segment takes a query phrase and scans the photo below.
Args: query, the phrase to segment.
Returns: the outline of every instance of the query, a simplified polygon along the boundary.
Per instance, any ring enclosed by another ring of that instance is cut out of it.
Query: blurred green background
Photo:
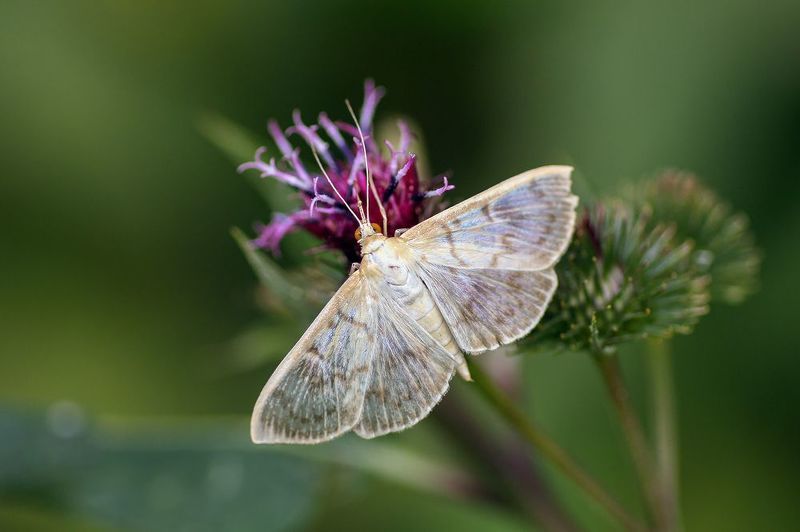
[[[800,217],[800,3],[793,0],[692,2],[400,2],[310,1],[298,2],[2,1],[0,7],[0,431],[0,529],[288,530],[319,529],[522,530],[527,521],[492,504],[472,504],[382,469],[396,460],[451,458],[456,475],[460,461],[434,417],[406,433],[376,441],[390,458],[382,459],[355,440],[305,451],[252,448],[245,421],[272,367],[268,364],[242,369],[231,363],[240,342],[262,342],[266,351],[284,353],[296,338],[296,330],[243,338],[246,328],[271,323],[254,302],[255,278],[228,231],[270,217],[262,200],[222,151],[201,134],[199,125],[210,112],[239,124],[266,142],[264,126],[270,116],[288,124],[292,108],[345,118],[344,97],[360,103],[364,77],[373,77],[389,90],[378,115],[408,114],[422,129],[433,171],[452,171],[456,197],[465,197],[525,169],[548,163],[574,163],[583,188],[601,195],[667,166],[691,169],[750,218],[765,258],[761,291],[740,307],[714,307],[692,336],[677,339],[674,346],[679,411],[684,517],[689,530],[789,530],[798,524],[800,365],[797,324]],[[595,369],[581,354],[527,357],[525,399],[539,422],[628,505],[637,505],[627,458]],[[578,496],[567,494],[568,505],[587,529],[614,529],[604,516]],[[646,409],[635,347],[623,358],[642,409]],[[460,382],[453,393],[471,396]]]

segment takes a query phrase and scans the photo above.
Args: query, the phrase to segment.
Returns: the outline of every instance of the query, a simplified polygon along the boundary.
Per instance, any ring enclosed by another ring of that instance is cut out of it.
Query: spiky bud
[[[598,353],[613,353],[622,342],[650,337],[668,337],[676,333],[688,334],[700,317],[708,312],[709,292],[709,277],[694,267],[692,242],[677,239],[674,225],[654,223],[650,208],[635,209],[617,200],[593,205],[583,214],[570,247],[558,266],[559,288],[542,322],[528,339],[532,341],[556,341],[572,349],[583,349]]]

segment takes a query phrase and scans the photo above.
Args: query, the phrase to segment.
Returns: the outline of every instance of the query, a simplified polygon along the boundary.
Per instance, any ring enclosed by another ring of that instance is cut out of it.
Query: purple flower
[[[367,202],[367,181],[364,149],[356,126],[345,122],[334,122],[324,112],[319,115],[317,124],[305,124],[299,109],[292,114],[293,125],[284,131],[274,119],[269,121],[268,130],[282,156],[277,160],[274,156],[265,161],[266,148],[262,147],[256,151],[254,160],[238,166],[239,173],[251,169],[259,171],[262,178],[270,177],[285,183],[299,192],[303,202],[303,209],[291,214],[275,214],[268,225],[259,227],[259,235],[252,241],[253,245],[279,253],[281,240],[288,232],[304,230],[323,240],[327,248],[341,250],[350,262],[359,262],[358,244],[354,234],[359,225],[349,210],[359,212],[359,199],[364,209],[369,205],[369,220],[379,225],[383,222],[380,209],[371,191]],[[379,144],[372,135],[375,110],[385,91],[367,79],[363,104],[358,119],[366,146],[366,157],[376,190],[387,215],[387,234],[392,236],[396,230],[412,227],[436,210],[439,197],[453,188],[444,176],[442,186],[423,189],[414,154],[409,152],[411,133],[405,122],[399,121],[400,138],[396,147],[388,141]],[[286,136],[297,136],[318,155],[330,182],[315,163],[305,166],[300,157],[300,149],[294,147]]]

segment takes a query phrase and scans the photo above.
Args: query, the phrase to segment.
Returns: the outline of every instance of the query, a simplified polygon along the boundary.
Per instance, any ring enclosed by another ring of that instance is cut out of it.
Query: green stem
[[[639,531],[647,530],[640,522],[628,514],[618,502],[610,495],[591,477],[560,447],[550,438],[538,430],[513,401],[498,388],[481,368],[468,358],[469,370],[478,389],[484,398],[520,435],[524,439],[536,449],[539,455],[547,459],[584,491],[589,496],[603,507],[628,530]]]
[[[628,391],[625,385],[617,356],[595,354],[594,358],[603,377],[604,382],[612,400],[613,405],[617,413],[638,477],[641,492],[649,513],[655,525],[657,530],[664,530],[665,521],[660,498],[652,457],[641,425],[632,405]]]
[[[459,398],[459,390],[452,390],[437,408],[435,414],[442,427],[448,431],[456,444],[460,446],[471,456],[486,482],[487,495],[493,496],[494,502],[512,504],[531,516],[543,530],[551,532],[574,532],[578,529],[569,516],[560,506],[544,481],[538,467],[534,463],[527,444],[517,435],[501,436],[486,430]]]
[[[652,392],[656,461],[656,471],[662,507],[664,512],[666,530],[679,531],[683,529],[681,522],[678,486],[678,470],[676,420],[672,363],[669,342],[661,340],[651,340],[648,344],[648,360]]]

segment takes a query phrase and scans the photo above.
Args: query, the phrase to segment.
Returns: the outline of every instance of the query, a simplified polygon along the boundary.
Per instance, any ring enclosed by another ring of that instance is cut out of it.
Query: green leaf
[[[250,370],[270,363],[277,364],[287,353],[303,332],[304,328],[307,324],[303,320],[291,319],[284,319],[274,323],[254,325],[243,330],[227,343],[227,352],[220,363],[219,371],[235,373]]]
[[[458,497],[470,492],[477,492],[481,489],[478,481],[470,474],[453,464],[444,462],[440,459],[434,460],[396,444],[377,441],[366,441],[352,436],[348,436],[322,446],[306,446],[289,448],[290,452],[298,456],[342,466],[388,480],[398,484],[425,492]]]
[[[231,228],[231,235],[239,246],[266,292],[265,304],[271,310],[287,315],[298,314],[303,317],[310,311],[309,303],[305,296],[305,289],[291,280],[284,270],[262,251],[254,247],[244,233],[238,228]]]
[[[124,425],[112,430],[98,426],[90,426],[82,411],[74,404],[60,403],[50,408],[46,415],[28,414],[7,410],[0,411],[0,493],[5,501],[71,516],[114,528],[155,531],[196,530],[284,531],[301,528],[311,514],[318,468],[306,460],[254,446],[249,442],[247,426],[243,423],[213,423],[180,429],[172,425],[152,426],[145,430]]]
[[[302,529],[313,516],[317,491],[323,472],[331,466],[367,475],[429,494],[461,499],[479,491],[478,480],[447,461],[433,460],[396,444],[347,436],[329,443],[313,446],[256,446],[250,442],[247,423],[227,420],[136,419],[92,420],[74,403],[55,403],[45,414],[0,409],[0,500],[27,511],[13,515],[0,513],[0,522],[29,522],[33,515],[45,515],[58,526],[84,529],[83,524],[123,529],[157,531],[192,530],[282,531]],[[337,493],[325,493],[325,497],[336,499]]]

